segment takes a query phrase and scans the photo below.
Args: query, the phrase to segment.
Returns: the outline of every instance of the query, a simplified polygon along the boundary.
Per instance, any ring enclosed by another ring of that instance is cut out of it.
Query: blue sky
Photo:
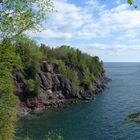
[[[30,33],[30,36],[34,39],[39,43],[43,43],[53,47],[59,46],[64,44],[66,45],[70,45],[73,47],[81,49],[82,51],[90,54],[99,56],[103,61],[108,62],[140,62],[140,9],[133,9],[127,4],[127,0],[54,0],[55,10],[56,8],[57,12],[47,13],[46,14],[48,21],[44,22],[45,30],[41,32],[37,33]]]

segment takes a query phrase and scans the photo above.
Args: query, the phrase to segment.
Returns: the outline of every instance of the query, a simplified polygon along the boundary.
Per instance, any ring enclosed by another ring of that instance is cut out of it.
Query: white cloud
[[[43,30],[41,33],[35,32],[27,32],[28,35],[32,37],[37,37],[43,39],[49,39],[47,38],[52,39],[68,39],[72,38],[72,34],[68,32],[56,32],[52,30],[48,29],[46,29],[47,30]]]
[[[128,62],[132,62],[139,61],[140,59],[139,55],[138,54],[139,50],[140,52],[140,45],[138,44],[134,45],[118,44],[114,44],[110,45],[97,43],[92,43],[94,44],[82,44],[77,47],[84,52],[85,52],[93,56],[95,55],[99,56],[99,58],[105,61],[118,62],[123,62],[121,61]]]
[[[90,0],[86,2],[85,7],[79,6],[76,5],[72,3],[68,3],[68,1],[66,0],[55,0],[55,6],[57,10],[57,12],[50,13],[48,16],[48,23],[46,23],[46,30],[40,33],[34,34],[31,35],[33,36],[40,37],[48,39],[60,39],[90,39],[98,37],[103,38],[111,36],[115,31],[121,31],[123,30],[125,34],[123,38],[129,37],[132,35],[133,39],[136,35],[137,34],[125,35],[128,33],[132,33],[132,30],[140,28],[140,11],[138,10],[130,10],[128,4],[123,4],[119,5],[116,7],[111,9],[107,9],[105,5],[101,6],[98,2],[94,0]]]
[[[53,38],[52,34],[53,33],[54,35],[54,39],[57,38],[59,38],[60,33],[61,34],[65,40],[67,36],[64,36],[67,35],[68,35],[68,39],[73,38],[92,38],[96,37],[96,32],[91,32],[91,29],[90,31],[85,27],[91,26],[95,21],[95,20],[92,13],[93,11],[93,9],[98,11],[99,8],[101,12],[101,10],[97,2],[93,2],[96,3],[92,9],[91,11],[91,8],[88,2],[85,7],[81,7],[71,3],[69,3],[65,0],[61,1],[59,0],[55,0],[55,6],[57,10],[57,12],[50,13],[48,16],[48,23],[46,23],[46,30],[41,33],[35,34],[32,35],[40,37],[41,36],[44,38]],[[48,30],[49,32],[53,32],[50,34],[48,34]],[[64,35],[62,35],[63,33]],[[56,37],[57,35],[58,37]]]
[[[128,30],[126,30],[123,34],[123,35],[117,37],[116,40],[121,41],[125,40],[130,41],[131,39],[131,41],[137,39],[135,38],[139,37],[139,31],[138,31],[134,29],[130,30],[132,29]],[[130,43],[131,42],[129,42],[129,43]]]
[[[130,9],[128,4],[120,4],[119,0],[117,1],[118,5],[114,8],[109,8],[104,5],[100,5],[100,3],[95,0],[90,0],[86,1],[85,6],[78,6],[74,3],[70,3],[66,0],[55,0],[55,4],[57,11],[48,15],[48,23],[46,23],[46,29],[40,33],[30,33],[30,36],[35,37],[42,38],[43,40],[50,39],[55,41],[60,39],[67,42],[72,45],[77,47],[82,50],[92,55],[94,54],[98,55],[105,60],[109,60],[114,57],[114,61],[117,61],[117,55],[120,60],[122,59],[127,60],[130,56],[133,60],[132,56],[137,57],[138,61],[138,53],[140,50],[140,45],[139,47],[140,42],[139,38],[140,34],[140,10]],[[113,39],[106,43],[98,43],[97,38],[101,40],[103,39]],[[75,42],[73,41],[78,39],[83,40],[83,42],[81,41],[75,45],[70,43],[70,41]],[[88,41],[84,44],[84,40],[90,40],[95,39],[95,43],[91,43]]]
[[[121,4],[121,0],[116,0],[115,3],[117,4]]]
[[[98,43],[93,43],[91,44],[86,45],[88,44],[82,44],[78,46],[78,48],[83,49],[90,50],[92,52],[91,50],[101,50],[99,51],[103,50],[107,50],[110,51],[114,50],[117,51],[121,49],[124,49],[122,50],[127,49],[131,47],[129,45],[121,44],[123,45],[117,44],[110,45]],[[140,46],[136,46],[139,47],[140,47]]]

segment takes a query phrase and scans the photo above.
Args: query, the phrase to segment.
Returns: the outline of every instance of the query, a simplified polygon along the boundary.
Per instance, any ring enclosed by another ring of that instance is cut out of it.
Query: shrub
[[[83,84],[87,86],[91,84],[92,83],[92,79],[90,75],[85,75],[83,78]]]
[[[65,63],[62,61],[58,61],[58,64],[60,72],[66,76],[67,76],[67,69]]]
[[[73,86],[77,89],[79,88],[79,82],[80,84],[77,74],[77,72],[71,69],[67,66],[65,64],[63,61],[59,61],[58,66],[59,64],[59,69],[62,74],[64,74],[64,76],[67,76],[65,77],[71,81]]]
[[[31,98],[36,97],[38,97],[40,93],[40,82],[37,80],[33,80],[31,79],[27,81],[25,89],[25,94],[26,92],[27,97]]]
[[[74,88],[79,89],[79,82],[80,84],[77,74],[77,72],[73,70],[67,69],[67,78],[71,81]]]

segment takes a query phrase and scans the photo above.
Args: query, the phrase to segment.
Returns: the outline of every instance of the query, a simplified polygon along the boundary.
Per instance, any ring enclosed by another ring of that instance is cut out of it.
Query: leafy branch
[[[136,3],[135,5],[135,1],[133,0],[128,0],[128,3],[134,8],[139,8],[139,7]]]

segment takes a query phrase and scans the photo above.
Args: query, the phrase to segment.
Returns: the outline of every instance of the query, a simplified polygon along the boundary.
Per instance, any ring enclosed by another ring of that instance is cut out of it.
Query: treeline
[[[73,48],[69,46],[65,45],[59,46],[61,47],[52,48],[48,46],[41,44],[41,46],[39,46],[32,40],[31,40],[25,36],[23,36],[16,42],[15,46],[17,55],[19,55],[21,60],[21,66],[22,71],[26,74],[28,78],[27,86],[26,90],[28,95],[29,91],[34,93],[35,96],[39,95],[39,81],[36,80],[36,75],[39,73],[40,69],[40,65],[43,61],[47,61],[49,63],[54,63],[58,65],[61,72],[65,77],[71,81],[74,87],[78,90],[90,85],[92,83],[99,77],[103,75],[104,73],[103,62],[99,60],[100,59],[96,56],[91,56],[85,53],[83,53],[78,49]],[[81,77],[80,78],[77,72],[77,68],[78,69],[82,72],[83,72],[83,76]]]
[[[101,62],[97,56],[91,56],[85,53],[83,53],[78,49],[73,48],[69,46],[64,45],[56,48],[51,48],[42,44],[40,48],[40,49],[43,54],[42,60],[46,60],[52,63],[57,63],[59,66],[60,70],[72,83],[77,88],[82,88],[83,86],[87,86],[91,83],[95,81],[96,78],[101,76],[104,72],[102,60]],[[77,71],[77,67],[84,75],[84,77],[78,77]],[[82,85],[81,83],[81,79],[80,81],[78,80],[82,78]]]
[[[73,48],[69,46],[65,45],[59,46],[61,47],[52,48],[48,46],[41,44],[41,46],[37,45],[34,41],[25,36],[21,36],[19,40],[14,44],[16,52],[16,53],[20,58],[21,62],[20,71],[27,77],[27,85],[25,89],[25,94],[26,92],[27,97],[34,97],[39,95],[40,89],[40,84],[36,77],[37,75],[40,71],[40,65],[43,61],[47,61],[49,63],[54,63],[58,65],[60,71],[66,78],[70,80],[73,86],[76,90],[80,90],[84,89],[96,80],[96,79],[104,74],[104,70],[102,60],[101,62],[97,56],[91,56],[85,53],[83,53],[78,49]],[[82,77],[78,75],[77,69],[83,73]]]
[[[17,55],[19,55],[21,59],[22,65],[23,70],[30,72],[30,76],[33,78],[39,71],[39,66],[40,62],[45,61],[52,63],[56,63],[61,67],[63,67],[63,65],[65,65],[64,67],[66,67],[71,65],[74,66],[78,66],[83,72],[85,69],[89,69],[90,73],[94,74],[95,77],[97,77],[104,73],[103,64],[99,59],[97,56],[91,56],[85,53],[83,53],[78,49],[73,48],[69,46],[65,45],[59,46],[61,47],[52,48],[48,46],[41,44],[41,46],[39,46],[32,40],[25,36],[23,36],[16,42],[15,46]],[[66,68],[62,68],[62,70],[64,73],[64,75],[66,71],[64,69]]]

